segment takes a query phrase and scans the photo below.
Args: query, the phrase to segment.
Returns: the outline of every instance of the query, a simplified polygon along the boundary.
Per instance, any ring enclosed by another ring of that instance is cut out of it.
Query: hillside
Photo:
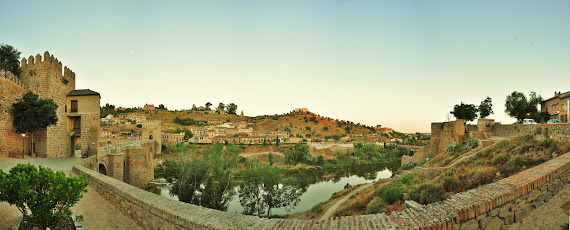
[[[191,127],[174,123],[173,120],[177,117],[181,119],[193,119],[194,121],[223,122],[230,122],[234,123],[241,122],[247,122],[257,132],[267,132],[280,131],[289,132],[292,137],[297,137],[305,139],[310,139],[314,141],[324,141],[326,136],[329,141],[333,140],[332,136],[345,137],[344,140],[365,141],[382,141],[392,136],[378,136],[373,128],[348,121],[341,121],[321,116],[310,112],[302,113],[293,112],[279,115],[268,115],[252,117],[227,114],[217,114],[210,112],[185,110],[187,111],[151,110],[153,111],[138,109],[131,112],[146,115],[147,119],[160,120],[162,125],[163,132],[167,132],[178,128]],[[120,125],[122,130],[127,130],[131,129],[138,131],[137,126],[128,124]]]

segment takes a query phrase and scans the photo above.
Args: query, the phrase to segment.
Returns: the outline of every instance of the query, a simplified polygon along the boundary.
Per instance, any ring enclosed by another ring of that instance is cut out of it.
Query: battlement
[[[21,80],[15,75],[10,72],[11,71],[6,71],[3,69],[1,69],[0,72],[0,79],[3,81],[7,80],[12,82],[16,85],[21,86],[19,87],[25,88],[25,86]],[[3,85],[5,84],[0,84]]]
[[[143,122],[143,127],[160,127],[161,123],[161,121],[159,120],[147,120]]]
[[[57,77],[62,77],[68,81],[75,81],[75,73],[70,69],[66,66],[62,68],[62,63],[56,58],[52,55],[50,55],[48,51],[44,51],[43,60],[42,62],[42,57],[39,53],[35,57],[30,55],[27,60],[24,56],[20,62],[20,65],[23,71],[35,69],[40,68],[44,68],[51,69],[59,73]]]

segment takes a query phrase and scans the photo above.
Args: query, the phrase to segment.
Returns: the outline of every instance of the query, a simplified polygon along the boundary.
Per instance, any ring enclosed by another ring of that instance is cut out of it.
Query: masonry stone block
[[[468,221],[461,224],[461,230],[474,230],[479,229],[479,223],[474,219],[472,219]]]
[[[532,209],[530,205],[525,205],[521,207],[520,206],[520,210],[516,211],[514,217],[516,222],[520,222],[531,213]]]
[[[511,211],[514,212],[518,210],[519,209],[519,205],[518,204],[515,204],[511,205]]]
[[[531,192],[530,192],[528,196],[527,201],[529,203],[533,201],[541,195],[541,192],[539,190],[535,190]]]
[[[490,222],[484,229],[487,230],[500,230],[504,223],[500,219],[495,217]]]
[[[514,223],[514,213],[508,213],[504,219],[505,219],[505,224],[509,225],[513,223]]]
[[[496,218],[492,217],[488,216],[489,217],[482,218],[479,222],[480,227],[484,229],[485,228],[486,228],[489,223],[494,219]]]

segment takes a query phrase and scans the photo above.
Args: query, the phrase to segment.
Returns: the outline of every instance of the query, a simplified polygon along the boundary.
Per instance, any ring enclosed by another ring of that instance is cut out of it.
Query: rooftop
[[[67,96],[87,96],[96,95],[100,97],[100,94],[97,92],[93,91],[89,89],[82,89],[80,90],[73,90],[68,93]]]

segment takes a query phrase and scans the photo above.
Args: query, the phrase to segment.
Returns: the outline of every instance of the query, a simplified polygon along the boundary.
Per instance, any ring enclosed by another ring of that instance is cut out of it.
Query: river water
[[[380,179],[389,178],[392,176],[392,172],[398,169],[400,162],[391,162],[369,165],[354,166],[350,167],[318,170],[309,170],[297,171],[293,173],[288,173],[284,176],[297,178],[299,180],[303,193],[300,201],[297,206],[292,209],[289,214],[301,212],[310,209],[315,205],[326,200],[330,199],[333,193],[343,190],[346,184],[355,185],[366,183],[371,183]],[[229,202],[228,212],[238,213],[242,213],[243,209],[236,195],[233,200]],[[270,212],[274,215],[284,215],[289,213],[283,208],[275,208]],[[163,187],[161,191],[161,195],[175,200],[179,199],[175,196],[171,196],[167,188]]]

